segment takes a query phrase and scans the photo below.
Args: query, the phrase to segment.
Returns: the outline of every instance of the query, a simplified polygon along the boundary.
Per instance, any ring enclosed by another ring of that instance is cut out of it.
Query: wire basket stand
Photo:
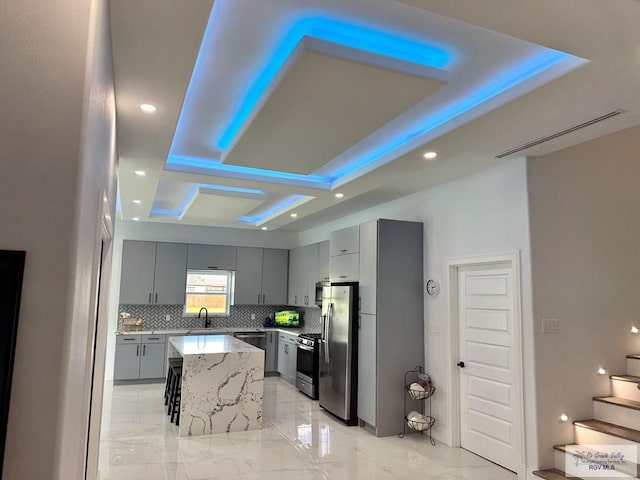
[[[431,431],[435,421],[431,412],[431,398],[435,392],[435,388],[432,383],[431,378],[424,370],[423,367],[418,365],[412,370],[405,372],[404,379],[405,391],[404,404],[404,414],[405,420],[403,424],[403,431],[398,434],[399,439],[405,437],[408,427],[423,434],[428,431],[430,443],[435,447],[435,441],[432,437]],[[420,402],[420,411],[407,412],[407,398]],[[428,400],[428,414],[425,414],[425,400]]]

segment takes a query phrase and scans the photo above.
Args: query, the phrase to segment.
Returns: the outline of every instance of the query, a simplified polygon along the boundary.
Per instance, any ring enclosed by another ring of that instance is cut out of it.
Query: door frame
[[[445,259],[445,283],[447,295],[445,305],[446,333],[448,340],[445,344],[446,351],[448,387],[450,391],[447,422],[451,425],[449,443],[453,447],[461,447],[460,402],[460,372],[456,364],[459,360],[459,342],[460,334],[459,330],[458,293],[458,272],[461,267],[473,266],[508,265],[512,268],[513,276],[513,320],[514,334],[513,357],[515,361],[514,369],[515,375],[513,386],[516,391],[516,404],[514,408],[515,421],[519,426],[519,457],[515,461],[518,478],[526,479],[525,446],[523,360],[520,251],[513,251],[449,258]]]

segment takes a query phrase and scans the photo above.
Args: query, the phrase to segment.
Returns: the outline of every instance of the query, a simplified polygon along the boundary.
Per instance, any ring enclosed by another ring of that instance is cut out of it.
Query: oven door
[[[306,376],[309,383],[313,382],[314,372],[314,347],[300,344],[297,344],[297,373]]]

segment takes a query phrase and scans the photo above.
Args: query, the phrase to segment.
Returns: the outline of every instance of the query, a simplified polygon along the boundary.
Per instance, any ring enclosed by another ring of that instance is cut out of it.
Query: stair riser
[[[558,450],[554,450],[555,458],[555,468],[564,471],[571,471],[566,465],[567,459],[570,463],[573,459],[573,456],[569,453],[563,452]],[[617,471],[626,475],[630,475],[632,478],[637,476],[637,465],[633,464],[628,464],[619,467]]]
[[[574,440],[576,444],[583,445],[633,445],[640,448],[640,444],[621,438],[586,428],[575,425],[574,428]]]
[[[627,375],[640,376],[640,359],[629,359],[628,357],[627,362]]]
[[[640,391],[637,387],[636,383],[612,379],[611,382],[611,395],[617,397],[636,401],[640,401]]]
[[[638,430],[640,430],[640,410],[636,410],[619,406],[596,401],[593,401],[593,407],[594,419]]]

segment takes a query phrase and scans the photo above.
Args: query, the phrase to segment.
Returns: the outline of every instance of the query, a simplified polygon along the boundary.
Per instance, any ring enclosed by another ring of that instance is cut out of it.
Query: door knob
[[[461,361],[457,363],[457,367],[458,366],[461,368],[465,368],[465,363],[462,361]]]

